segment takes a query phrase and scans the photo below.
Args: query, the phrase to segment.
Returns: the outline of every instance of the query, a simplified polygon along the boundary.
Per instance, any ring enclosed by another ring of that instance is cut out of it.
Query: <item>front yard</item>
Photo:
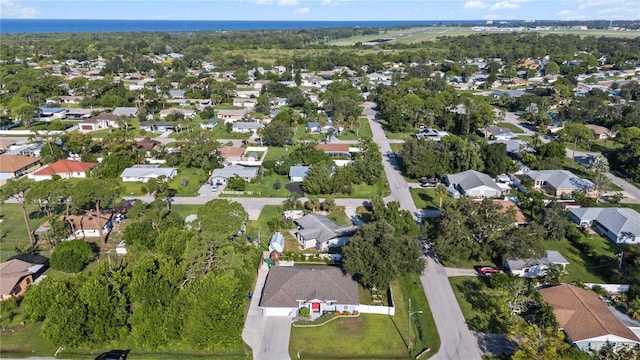
[[[323,326],[312,328],[304,328],[292,327],[289,350],[292,359],[352,359],[356,358],[377,359],[410,359],[427,349],[431,350],[421,358],[425,359],[437,352],[439,348],[439,339],[435,325],[419,280],[418,276],[401,279],[392,283],[392,289],[395,305],[395,316],[364,314],[351,318],[339,318]],[[412,316],[412,350],[409,355],[406,344],[408,320],[408,297],[412,297],[412,310],[423,310],[424,314],[416,314]]]
[[[439,209],[440,202],[440,198],[435,194],[435,188],[414,188],[409,191],[415,204],[418,209]],[[455,201],[452,197],[446,195],[442,197],[442,203],[443,205],[450,202]]]
[[[25,248],[29,246],[29,242],[28,233],[25,226],[20,205],[5,203],[0,206],[0,261],[4,261],[10,257],[16,254],[15,248]],[[35,230],[45,219],[32,217],[28,220],[32,230]],[[36,205],[28,205],[26,210],[30,213],[36,210]]]

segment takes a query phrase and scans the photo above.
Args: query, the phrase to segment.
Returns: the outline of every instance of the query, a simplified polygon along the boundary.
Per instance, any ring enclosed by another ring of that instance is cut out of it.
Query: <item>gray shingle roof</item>
[[[594,188],[594,184],[590,181],[586,179],[582,179],[567,170],[541,170],[537,171],[533,170],[527,173],[528,177],[535,181],[543,181],[550,185],[556,189],[588,190]]]
[[[231,165],[226,167],[218,169],[213,170],[212,175],[213,178],[219,177],[226,178],[231,178],[237,175],[243,178],[253,178],[257,176],[259,168],[255,167],[246,167],[238,165]]]
[[[339,268],[331,266],[321,266],[316,268],[306,267],[292,267],[276,266],[269,270],[260,303],[260,307],[298,307],[298,300],[305,301],[316,299],[325,301],[330,300],[340,304],[359,304],[357,283]]]
[[[477,187],[486,186],[496,190],[501,191],[500,187],[487,175],[474,170],[468,170],[455,174],[451,174],[447,175],[447,177],[449,184],[457,184],[459,188],[466,192]]]
[[[636,236],[640,236],[640,214],[634,210],[629,208],[573,208],[569,211],[582,222],[589,222],[596,221],[605,227],[610,231],[620,237],[625,233],[632,234]]]
[[[156,178],[161,176],[165,176],[169,178],[177,172],[177,168],[161,168],[157,165],[135,165],[132,167],[126,168],[121,175],[122,178],[129,178],[133,177],[138,178]]]
[[[510,270],[521,270],[525,268],[541,264],[546,265],[556,264],[561,265],[568,265],[569,263],[558,251],[548,250],[544,258],[538,259],[508,259],[506,260]]]
[[[315,239],[319,242],[322,242],[342,236],[346,235],[353,231],[353,227],[347,225],[343,226],[339,226],[335,224],[328,218],[324,216],[313,214],[309,214],[300,219],[296,220],[296,222],[302,229],[296,231],[305,239]]]
[[[307,175],[310,168],[309,166],[291,166],[289,172],[289,176],[290,178],[299,177],[303,177],[303,178]]]

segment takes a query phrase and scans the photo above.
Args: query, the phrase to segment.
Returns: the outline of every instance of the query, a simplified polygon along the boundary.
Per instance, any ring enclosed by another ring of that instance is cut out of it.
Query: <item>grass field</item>
[[[620,249],[610,241],[602,237],[595,235],[591,235],[587,241],[594,246],[593,257],[588,256],[574,246],[567,239],[559,240],[546,240],[543,247],[547,250],[558,250],[566,260],[570,263],[566,268],[567,274],[562,280],[566,282],[582,282],[605,283],[608,281],[600,274],[609,269],[614,268],[617,264],[614,254],[618,253]],[[600,262],[598,257],[605,257],[610,256],[612,261],[606,261]]]
[[[483,286],[480,279],[476,277],[450,277],[449,281],[467,324],[471,330],[489,333],[502,333],[503,330],[499,324],[491,321],[491,314],[481,308],[483,304],[478,294],[478,290]]]
[[[205,170],[197,168],[192,168],[180,167],[175,177],[169,181],[169,187],[177,190],[176,196],[197,196],[199,188],[207,181],[208,174]],[[188,180],[187,185],[182,185],[181,182],[184,177]]]
[[[508,128],[511,132],[515,134],[519,134],[524,133],[524,130],[519,127],[518,126],[511,123],[503,122],[499,122],[501,123],[497,123],[497,126],[505,128]]]
[[[18,247],[23,248],[29,245],[28,233],[22,215],[21,205],[4,203],[0,205],[0,218],[2,221],[0,224],[0,261],[3,261],[16,254],[15,249]],[[32,230],[35,230],[44,220],[32,217],[28,220]],[[30,213],[36,210],[36,206],[32,205],[28,205],[26,210]]]
[[[395,316],[363,314],[355,318],[339,318],[323,326],[312,328],[292,328],[289,346],[289,351],[292,359],[366,359],[408,359],[412,358],[424,349],[430,348],[429,353],[422,358],[427,358],[439,350],[439,338],[423,290],[417,277],[402,280],[392,284],[392,290],[396,311]],[[410,296],[412,300],[413,310],[423,310],[424,314],[415,314],[412,318],[414,325],[412,333],[413,345],[411,354],[408,353],[406,344],[408,323],[408,310],[406,305]]]
[[[438,209],[440,204],[440,198],[435,194],[435,190],[432,188],[414,188],[410,190],[410,192],[413,200],[417,208],[422,209]],[[442,205],[454,200],[449,196],[445,195],[442,199]]]

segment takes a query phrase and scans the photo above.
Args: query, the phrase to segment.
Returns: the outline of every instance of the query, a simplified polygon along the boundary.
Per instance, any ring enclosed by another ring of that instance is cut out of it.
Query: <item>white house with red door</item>
[[[312,318],[321,315],[325,312],[344,311],[351,313],[358,310],[359,303],[358,288],[357,282],[352,279],[351,275],[347,274],[339,267],[327,266],[314,267],[276,266],[270,269],[265,283],[259,305],[263,312],[263,316],[283,316],[292,317],[297,316],[300,309],[308,307]]]

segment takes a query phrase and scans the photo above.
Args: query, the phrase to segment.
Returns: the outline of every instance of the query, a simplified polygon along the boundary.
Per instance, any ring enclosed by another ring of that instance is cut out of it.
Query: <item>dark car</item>
[[[94,359],[96,360],[126,360],[127,356],[128,356],[129,350],[110,350],[112,351],[105,352],[99,355]]]
[[[427,178],[425,177],[421,179],[420,183],[422,187],[435,187],[439,184],[439,180],[435,178]]]
[[[497,273],[501,273],[501,270],[495,267],[489,266],[481,266],[479,267],[478,268],[478,272],[483,273],[481,274],[489,275]]]

